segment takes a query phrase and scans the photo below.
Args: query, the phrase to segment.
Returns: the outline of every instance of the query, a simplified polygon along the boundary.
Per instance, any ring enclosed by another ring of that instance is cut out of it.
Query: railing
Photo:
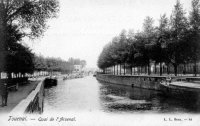
[[[17,83],[19,83],[20,84],[28,81],[28,77],[23,77],[21,78],[13,78],[9,79],[5,78],[6,79],[0,79],[0,84],[5,83],[7,83],[9,87],[10,86],[15,85]]]

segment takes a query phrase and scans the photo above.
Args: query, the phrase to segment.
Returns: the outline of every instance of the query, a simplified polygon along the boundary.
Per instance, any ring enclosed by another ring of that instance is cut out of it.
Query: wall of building
[[[163,76],[159,77],[161,76],[133,76],[115,75],[101,74],[97,74],[97,77],[96,75],[97,80],[109,83],[115,84],[126,85],[131,87],[135,87],[154,90],[160,91],[161,90],[160,88],[160,84],[161,80],[167,78]]]

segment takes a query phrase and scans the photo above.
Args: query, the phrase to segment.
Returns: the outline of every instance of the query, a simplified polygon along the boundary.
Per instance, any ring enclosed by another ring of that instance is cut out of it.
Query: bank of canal
[[[184,113],[199,113],[200,109],[199,102],[195,101],[187,101],[171,98],[164,97],[161,93],[157,91],[144,89],[140,88],[132,88],[129,86],[112,84],[98,81],[95,77],[90,76],[88,77],[70,80],[58,80],[58,85],[54,87],[45,90],[44,109],[44,113],[57,112],[92,112],[99,111],[105,113],[115,114],[120,113],[120,114],[125,113]]]

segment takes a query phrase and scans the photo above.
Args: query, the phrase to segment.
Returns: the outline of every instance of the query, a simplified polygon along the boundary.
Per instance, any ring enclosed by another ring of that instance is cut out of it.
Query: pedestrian
[[[2,86],[1,84],[0,94],[1,92],[2,102],[2,107],[7,106],[8,90],[8,88],[6,83],[5,82]]]
[[[172,79],[169,75],[166,79],[167,86],[168,85],[171,83]]]

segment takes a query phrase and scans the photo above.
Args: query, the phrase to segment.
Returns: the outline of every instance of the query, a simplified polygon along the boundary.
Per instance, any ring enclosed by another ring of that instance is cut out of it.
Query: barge
[[[198,81],[191,81],[191,79],[189,78],[184,77],[180,78],[176,78],[172,79],[168,77],[166,79],[160,82],[160,86],[161,90],[162,91],[164,95],[177,98],[181,99],[185,99],[189,100],[196,99],[198,100],[200,95],[200,82]]]
[[[44,82],[44,86],[45,88],[49,88],[53,86],[57,86],[57,78],[55,77],[49,77],[45,78]]]

